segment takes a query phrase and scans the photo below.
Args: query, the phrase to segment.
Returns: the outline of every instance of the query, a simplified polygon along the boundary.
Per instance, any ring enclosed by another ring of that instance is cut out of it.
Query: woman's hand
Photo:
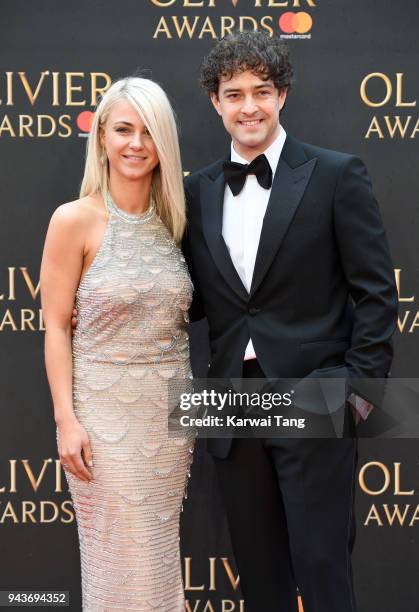
[[[92,455],[88,435],[86,431],[75,417],[57,425],[59,433],[58,453],[63,467],[81,480],[88,482],[92,481],[92,476],[86,465],[93,467]]]
[[[71,327],[72,325],[72,334],[74,335],[75,332],[77,327],[78,322],[77,315],[78,317],[78,312],[76,308],[74,308],[72,312]]]

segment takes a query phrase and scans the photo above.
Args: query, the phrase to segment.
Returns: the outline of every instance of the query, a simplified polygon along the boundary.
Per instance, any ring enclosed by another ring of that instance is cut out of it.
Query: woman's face
[[[151,174],[159,162],[157,151],[152,138],[138,113],[127,100],[122,100],[114,104],[109,114],[104,127],[101,132],[101,143],[105,148],[109,163],[110,175],[116,173],[122,178],[133,181],[140,180]]]

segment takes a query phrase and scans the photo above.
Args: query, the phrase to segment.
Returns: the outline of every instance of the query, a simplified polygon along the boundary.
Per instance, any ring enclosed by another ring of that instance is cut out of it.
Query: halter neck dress
[[[83,612],[123,611],[160,612],[178,612],[185,609],[179,548],[179,518],[193,451],[193,435],[171,437],[168,433],[168,387],[175,380],[180,392],[189,386],[191,375],[186,327],[188,310],[192,295],[192,284],[182,254],[152,206],[142,215],[133,215],[119,209],[109,195],[107,202],[109,217],[102,243],[90,267],[80,282],[76,296],[78,324],[73,341],[73,395],[75,415],[88,433],[93,455],[92,482],[86,483],[66,471],[78,526],[81,563]]]

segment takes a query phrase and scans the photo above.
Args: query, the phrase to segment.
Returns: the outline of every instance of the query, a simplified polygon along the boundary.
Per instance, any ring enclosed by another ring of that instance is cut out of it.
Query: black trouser
[[[350,558],[355,538],[355,525],[353,509],[357,445],[354,439],[234,439],[231,451],[226,459],[214,458],[228,519],[231,537],[247,612],[297,612],[296,589],[298,585],[303,600],[304,612],[356,612]],[[244,378],[265,378],[255,359],[245,363]]]

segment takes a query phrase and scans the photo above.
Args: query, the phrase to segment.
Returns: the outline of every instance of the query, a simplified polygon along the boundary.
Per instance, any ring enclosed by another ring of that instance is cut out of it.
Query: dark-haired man
[[[392,358],[391,337],[396,326],[397,297],[392,264],[379,211],[364,164],[356,157],[307,145],[286,134],[279,121],[293,74],[287,51],[282,42],[258,32],[234,33],[218,43],[203,62],[200,79],[232,140],[231,151],[222,159],[185,179],[189,225],[184,247],[196,289],[191,318],[207,317],[209,323],[212,377],[278,378],[327,377],[387,377]],[[354,538],[353,496],[356,459],[356,441],[349,439],[233,439],[207,440],[207,446],[214,458],[228,517],[232,542],[248,612],[296,612],[296,586],[302,594],[305,612],[356,612],[350,559]],[[354,397],[357,409],[365,416],[369,405]]]

